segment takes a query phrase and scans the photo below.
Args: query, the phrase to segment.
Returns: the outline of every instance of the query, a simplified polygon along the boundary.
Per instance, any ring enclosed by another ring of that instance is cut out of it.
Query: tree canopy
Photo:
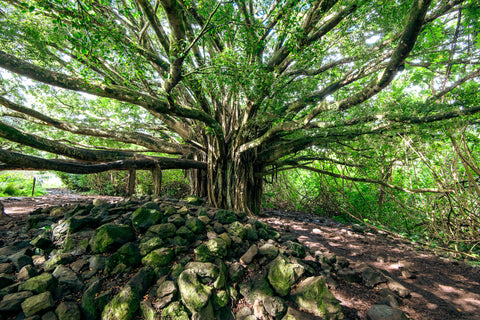
[[[78,173],[90,173],[108,170],[190,168],[195,193],[208,196],[211,205],[255,212],[260,210],[262,184],[265,177],[281,170],[306,166],[313,161],[339,161],[338,154],[348,152],[359,136],[387,136],[418,130],[419,125],[471,115],[480,111],[478,91],[480,71],[480,4],[478,0],[410,0],[406,1],[318,0],[237,0],[227,1],[203,0],[109,1],[105,0],[69,1],[47,0],[33,1],[1,0],[0,5],[0,51],[2,120],[0,126],[2,168],[32,168]]]

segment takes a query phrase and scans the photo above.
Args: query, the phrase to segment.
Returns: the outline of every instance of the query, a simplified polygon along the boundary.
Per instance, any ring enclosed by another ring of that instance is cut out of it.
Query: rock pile
[[[73,320],[80,319],[132,319],[139,315],[145,319],[223,319],[251,320],[256,319],[344,319],[340,305],[328,288],[337,279],[364,283],[372,288],[380,283],[390,283],[386,276],[366,265],[360,270],[349,269],[347,259],[316,253],[312,254],[296,240],[281,235],[267,224],[238,212],[208,208],[201,205],[201,199],[190,198],[182,202],[145,199],[130,199],[114,204],[96,202],[92,204],[39,209],[30,213],[23,234],[13,234],[9,229],[1,231],[3,237],[17,240],[4,244],[0,249],[0,320],[11,319]],[[381,319],[377,315],[395,313],[388,319],[403,319],[404,315],[396,307],[397,295],[407,295],[399,285],[385,292],[386,303],[372,308],[371,319]]]

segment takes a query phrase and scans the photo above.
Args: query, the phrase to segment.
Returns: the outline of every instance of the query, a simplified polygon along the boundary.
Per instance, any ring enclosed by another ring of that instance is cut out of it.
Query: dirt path
[[[273,225],[280,231],[293,233],[306,246],[315,250],[326,251],[345,257],[354,265],[365,263],[387,272],[396,280],[411,291],[411,297],[403,300],[402,310],[412,319],[425,320],[429,319],[434,320],[450,319],[475,320],[480,319],[480,270],[465,264],[438,257],[430,252],[415,250],[413,246],[402,239],[380,234],[354,232],[351,228],[329,219],[322,219],[313,215],[293,213],[271,212],[263,220]],[[336,289],[332,290],[334,294],[346,308],[351,310],[350,318],[364,319],[365,311],[380,299],[380,295],[374,290],[361,286],[343,284]],[[417,274],[415,279],[408,279],[402,276],[401,270],[406,266]]]
[[[275,227],[281,232],[289,232],[296,236],[303,244],[312,249],[327,252],[346,257],[353,266],[364,263],[386,272],[393,278],[411,291],[411,297],[402,301],[401,309],[413,320],[438,320],[449,319],[476,320],[480,319],[480,270],[461,263],[440,258],[430,252],[415,250],[413,246],[402,239],[380,234],[355,232],[349,227],[329,219],[323,219],[310,214],[267,211],[267,217],[261,219]],[[6,213],[20,219],[24,219],[28,213],[37,208],[70,204],[90,203],[97,197],[109,202],[121,201],[120,197],[89,196],[66,193],[58,190],[47,196],[32,198],[2,198]],[[381,299],[378,290],[368,288],[362,285],[340,282],[332,292],[340,300],[347,319],[365,319],[367,310]],[[405,278],[401,272],[406,265],[417,275],[414,279]]]

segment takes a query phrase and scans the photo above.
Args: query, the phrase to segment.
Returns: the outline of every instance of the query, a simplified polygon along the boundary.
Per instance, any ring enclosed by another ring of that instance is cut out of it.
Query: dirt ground
[[[325,219],[309,214],[293,212],[268,211],[262,220],[271,224],[281,232],[289,232],[296,236],[306,246],[314,250],[333,253],[347,258],[353,266],[365,263],[385,272],[411,291],[411,297],[403,299],[400,307],[410,319],[421,320],[438,320],[449,319],[476,320],[480,319],[480,270],[464,263],[439,257],[429,251],[416,248],[404,239],[385,234],[368,232],[356,232],[350,227],[329,219]],[[70,204],[90,203],[97,197],[109,202],[115,202],[122,199],[118,197],[88,196],[66,193],[59,190],[55,190],[47,196],[31,198],[0,198],[5,207],[5,212],[16,219],[26,219],[28,213],[37,208]],[[359,284],[351,284],[341,281],[332,292],[341,303],[346,319],[366,319],[366,311],[381,299],[378,289],[371,289]],[[402,273],[406,266],[415,274],[414,278],[405,277]]]

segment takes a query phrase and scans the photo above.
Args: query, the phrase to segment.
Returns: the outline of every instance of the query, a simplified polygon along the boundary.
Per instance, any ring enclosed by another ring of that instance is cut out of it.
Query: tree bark
[[[158,166],[151,170],[153,179],[154,192],[154,196],[158,197],[159,196],[161,195],[162,174],[162,170],[160,166]]]
[[[136,182],[136,170],[129,170],[128,177],[128,181],[126,193],[127,193],[127,196],[131,196],[131,195],[135,194]]]
[[[218,208],[232,209],[244,212],[251,215],[255,215],[261,213],[262,208],[263,178],[261,175],[255,174],[264,170],[263,166],[255,162],[254,152],[247,152],[232,159],[228,157],[220,157],[218,160],[209,162],[207,172],[208,179],[207,183],[208,199],[210,204]]]

